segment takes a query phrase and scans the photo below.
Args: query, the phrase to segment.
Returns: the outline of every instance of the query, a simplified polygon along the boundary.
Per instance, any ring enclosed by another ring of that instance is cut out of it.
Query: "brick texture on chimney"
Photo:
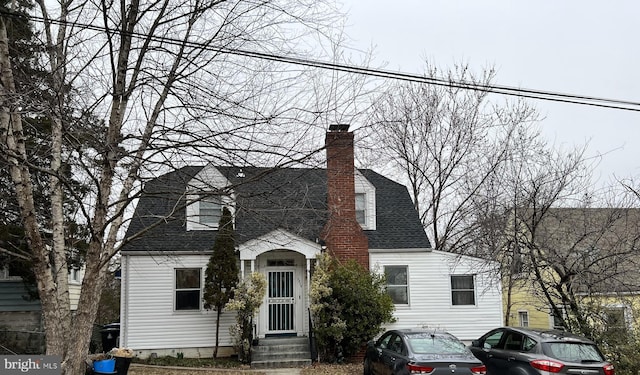
[[[327,134],[325,143],[327,155],[327,194],[329,214],[329,218],[323,230],[322,235],[328,250],[331,254],[340,260],[354,259],[365,268],[369,270],[368,240],[356,218],[355,208],[354,155],[354,137],[353,132],[348,132],[344,125],[332,126]]]

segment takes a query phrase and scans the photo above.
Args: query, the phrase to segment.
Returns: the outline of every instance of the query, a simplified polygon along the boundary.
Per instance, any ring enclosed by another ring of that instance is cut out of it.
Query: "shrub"
[[[384,276],[369,271],[351,259],[342,265],[326,253],[319,257],[311,282],[311,309],[318,350],[322,361],[331,362],[341,362],[343,358],[356,354],[365,343],[373,338],[382,331],[382,325],[394,320],[393,316],[394,306],[390,296],[386,293]]]
[[[234,340],[235,348],[238,353],[238,357],[241,362],[248,363],[251,361],[250,352],[251,344],[253,337],[253,318],[258,311],[266,292],[266,279],[264,275],[255,271],[249,278],[240,282],[237,287],[234,294],[234,298],[227,303],[226,309],[236,311],[236,324],[229,329]]]

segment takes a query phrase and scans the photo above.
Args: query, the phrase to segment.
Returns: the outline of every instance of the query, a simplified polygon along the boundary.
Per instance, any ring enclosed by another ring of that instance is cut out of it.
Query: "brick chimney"
[[[325,143],[327,155],[327,194],[329,218],[322,232],[322,236],[329,252],[340,260],[354,259],[368,270],[369,266],[368,240],[356,218],[355,208],[354,153],[354,133],[348,131],[349,125],[331,125],[326,135]]]

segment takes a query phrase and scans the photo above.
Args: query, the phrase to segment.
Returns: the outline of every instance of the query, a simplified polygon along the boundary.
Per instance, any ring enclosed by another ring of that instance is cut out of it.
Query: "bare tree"
[[[49,74],[52,99],[45,101],[17,91],[10,63],[4,21],[0,27],[1,102],[0,122],[2,157],[8,162],[37,280],[47,340],[46,352],[63,356],[63,374],[84,373],[84,360],[110,260],[131,238],[121,237],[131,205],[145,180],[187,163],[245,164],[280,165],[302,161],[322,146],[310,141],[325,128],[324,116],[309,108],[333,108],[327,105],[314,105],[319,89],[310,85],[308,78],[318,74],[283,66],[274,59],[249,57],[244,51],[257,51],[268,57],[332,35],[330,31],[341,22],[340,14],[327,2],[306,0],[236,1],[206,1],[176,2],[171,0],[114,2],[107,0],[85,2],[71,0],[55,2],[37,1],[38,7],[33,16],[47,51],[40,56]],[[77,204],[77,220],[89,228],[86,268],[78,307],[73,317],[69,308],[64,218],[68,194]],[[28,142],[21,117],[23,113],[44,115],[51,121],[49,162],[45,169],[31,163],[24,145]],[[35,189],[32,180],[36,169],[48,176],[50,214],[40,215],[34,202]],[[87,187],[87,192],[64,189],[80,181]],[[345,91],[335,86],[331,91],[337,102]],[[82,121],[91,116],[99,121]],[[51,233],[51,241],[44,234]]]
[[[408,182],[417,209],[436,249],[464,253],[473,239],[474,227],[467,220],[474,208],[472,200],[506,159],[509,150],[519,141],[518,136],[536,120],[536,112],[523,102],[500,105],[491,104],[488,91],[469,89],[475,87],[489,87],[494,76],[493,70],[485,70],[480,77],[474,76],[467,66],[458,66],[446,73],[448,81],[441,84],[403,83],[392,84],[373,105],[368,125],[370,148],[378,162],[387,162],[391,169],[399,170],[402,178]],[[428,67],[426,76],[437,77],[440,73],[436,68]]]
[[[505,163],[499,169],[479,200],[482,209],[476,210],[473,220],[483,229],[483,233],[492,233],[489,237],[477,236],[478,254],[498,260],[502,266],[502,280],[506,298],[505,323],[508,324],[512,306],[511,296],[521,288],[527,289],[533,279],[522,275],[533,275],[534,280],[544,280],[546,276],[541,260],[545,255],[531,250],[537,240],[537,230],[553,206],[575,206],[590,188],[590,172],[594,167],[583,157],[586,147],[577,147],[567,151],[559,149],[555,149],[536,135],[528,137],[522,136],[520,142],[510,150]]]
[[[636,276],[639,259],[636,254],[640,237],[640,211],[632,206],[633,201],[629,197],[608,188],[596,189],[591,178],[595,165],[594,160],[585,157],[586,145],[565,150],[551,147],[545,142],[532,140],[510,151],[507,161],[499,168],[498,178],[483,195],[492,197],[491,201],[481,197],[480,202],[493,201],[493,205],[485,210],[477,210],[477,218],[487,236],[478,236],[481,253],[501,261],[506,302],[505,323],[510,324],[509,319],[513,304],[511,296],[518,291],[528,293],[538,302],[531,305],[551,314],[567,329],[595,339],[606,340],[606,304],[624,295],[640,290],[639,280]]]

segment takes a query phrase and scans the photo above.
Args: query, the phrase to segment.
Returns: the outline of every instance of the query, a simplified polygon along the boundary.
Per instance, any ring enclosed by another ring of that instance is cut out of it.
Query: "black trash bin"
[[[130,363],[131,363],[132,359],[133,358],[115,356],[115,370],[117,373],[117,375],[127,375]]]
[[[120,323],[112,323],[103,326],[101,330],[102,348],[104,352],[107,352],[114,348],[119,346]]]

